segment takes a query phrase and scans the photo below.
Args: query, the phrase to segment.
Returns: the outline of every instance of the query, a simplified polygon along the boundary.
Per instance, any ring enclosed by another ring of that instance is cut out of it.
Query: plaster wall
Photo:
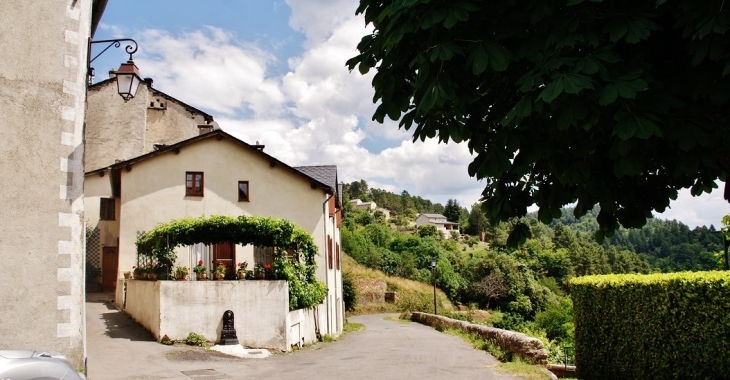
[[[88,106],[85,136],[86,149],[84,159],[85,171],[87,172],[110,166],[118,160],[126,160],[145,153],[144,148],[146,109],[148,98],[145,83],[141,84],[135,97],[126,102],[118,95],[115,81],[109,81],[90,88],[88,94]]]
[[[175,340],[184,340],[191,331],[203,335],[207,341],[218,342],[222,329],[222,316],[227,309],[234,312],[234,325],[240,343],[245,346],[277,349],[285,351],[289,350],[289,332],[288,289],[286,281],[147,281],[127,280],[126,311],[136,320],[151,331],[156,338],[166,335]],[[296,314],[300,317],[296,322],[310,329],[306,334],[308,340],[314,335],[313,323],[303,320],[311,317],[311,313],[303,311]]]
[[[160,223],[180,218],[219,215],[229,215],[235,217],[240,215],[265,216],[290,220],[312,234],[315,243],[321,251],[317,259],[319,267],[325,266],[325,238],[323,234],[325,221],[322,211],[322,204],[325,199],[324,191],[318,188],[312,189],[306,177],[280,165],[270,166],[267,158],[251,148],[243,146],[226,138],[219,140],[212,137],[180,148],[179,154],[167,152],[155,157],[135,163],[130,172],[122,171],[120,247],[119,277],[135,263],[137,233],[150,230]],[[185,195],[185,171],[204,171],[204,197],[193,197]],[[238,181],[249,181],[250,201],[239,203],[237,189]],[[189,266],[193,263],[185,262],[188,255],[178,249],[178,264]],[[249,246],[236,249],[250,250]]]
[[[154,144],[165,144],[170,145],[178,142],[199,135],[199,130],[198,125],[206,124],[205,116],[192,108],[186,107],[177,102],[169,100],[158,92],[154,90],[149,90],[148,98],[146,124],[146,133],[144,145],[144,153],[154,151]]]
[[[83,366],[85,340],[83,276],[83,123],[85,118],[87,41],[90,34],[92,0],[47,0],[43,1],[0,1],[0,45],[3,49],[0,59],[0,122],[3,127],[3,142],[0,146],[0,171],[6,179],[4,186],[0,187],[2,235],[0,242],[0,260],[5,268],[14,268],[0,277],[0,304],[2,308],[2,321],[0,325],[0,349],[54,350],[65,354],[75,367]]]
[[[300,347],[317,341],[316,331],[317,329],[317,323],[315,320],[318,316],[317,308],[309,308],[307,309],[298,309],[289,312],[287,316],[287,326],[289,327],[288,346],[291,347],[296,345]]]
[[[113,165],[116,160],[127,160],[154,150],[154,144],[172,144],[199,135],[198,124],[206,124],[206,116],[199,111],[170,99],[143,82],[134,98],[126,102],[117,94],[116,81],[112,80],[95,85],[89,89],[89,102],[86,132],[87,151],[85,157],[86,172]]]
[[[86,248],[87,252],[96,248],[100,252],[102,246],[116,246],[119,233],[120,219],[119,221],[120,203],[118,199],[115,204],[115,220],[100,220],[100,210],[101,198],[111,198],[111,187],[108,173],[107,171],[103,177],[98,174],[93,174],[85,176],[84,201],[85,218],[87,228],[91,230],[97,229],[99,234],[99,246],[95,247],[88,244]]]

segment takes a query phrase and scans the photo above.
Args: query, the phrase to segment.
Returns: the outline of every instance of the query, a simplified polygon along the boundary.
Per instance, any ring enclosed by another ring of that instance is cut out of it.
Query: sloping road
[[[382,315],[360,316],[348,318],[353,322],[363,323],[367,330],[350,333],[337,342],[321,343],[297,352],[274,356],[264,359],[238,359],[186,347],[167,347],[154,342],[150,334],[106,302],[90,300],[87,305],[88,363],[88,379],[93,380],[138,379],[269,379],[286,378],[311,379],[449,379],[514,380],[513,376],[497,372],[493,368],[498,362],[485,352],[475,350],[459,338],[440,333],[427,326],[415,323],[384,320]]]

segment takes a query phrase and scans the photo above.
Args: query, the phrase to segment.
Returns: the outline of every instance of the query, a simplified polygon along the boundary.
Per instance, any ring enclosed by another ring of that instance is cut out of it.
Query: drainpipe
[[[328,218],[326,206],[330,200],[334,195],[334,193],[327,197],[322,206],[323,210],[324,241],[325,251],[325,283],[328,289],[328,293],[326,297],[327,307],[326,306],[327,324],[327,333],[331,335],[330,326],[330,318],[329,287],[329,283],[328,279],[329,275],[328,270],[328,255],[327,226]]]

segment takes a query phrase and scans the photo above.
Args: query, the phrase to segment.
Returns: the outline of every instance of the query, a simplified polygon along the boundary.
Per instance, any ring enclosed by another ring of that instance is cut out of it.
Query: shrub
[[[433,313],[433,296],[434,295],[420,292],[413,292],[409,293],[403,293],[398,299],[396,304],[400,312],[411,312],[416,311],[428,313]]]
[[[730,371],[730,363],[726,355],[730,350],[730,325],[727,314],[730,309],[730,272],[681,272],[679,273],[643,275],[609,275],[575,278],[570,281],[575,317],[575,358],[580,378],[601,379],[692,379],[725,378]]]
[[[204,346],[205,342],[206,342],[205,338],[201,335],[193,332],[190,332],[188,336],[185,340],[186,345],[200,346]]]
[[[345,307],[347,311],[354,311],[357,305],[358,295],[357,289],[355,283],[354,283],[352,274],[349,272],[343,272],[342,277],[343,296]]]

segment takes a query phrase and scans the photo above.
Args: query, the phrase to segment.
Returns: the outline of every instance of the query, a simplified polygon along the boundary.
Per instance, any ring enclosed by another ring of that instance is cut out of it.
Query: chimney
[[[116,76],[116,71],[114,69],[110,69],[108,73],[109,75],[110,80],[111,78],[115,78]]]
[[[258,140],[257,142],[256,140],[256,144],[252,146],[258,150],[263,152],[265,147],[265,145],[261,145]]]
[[[148,77],[143,79],[148,88],[152,89],[153,79]]]

